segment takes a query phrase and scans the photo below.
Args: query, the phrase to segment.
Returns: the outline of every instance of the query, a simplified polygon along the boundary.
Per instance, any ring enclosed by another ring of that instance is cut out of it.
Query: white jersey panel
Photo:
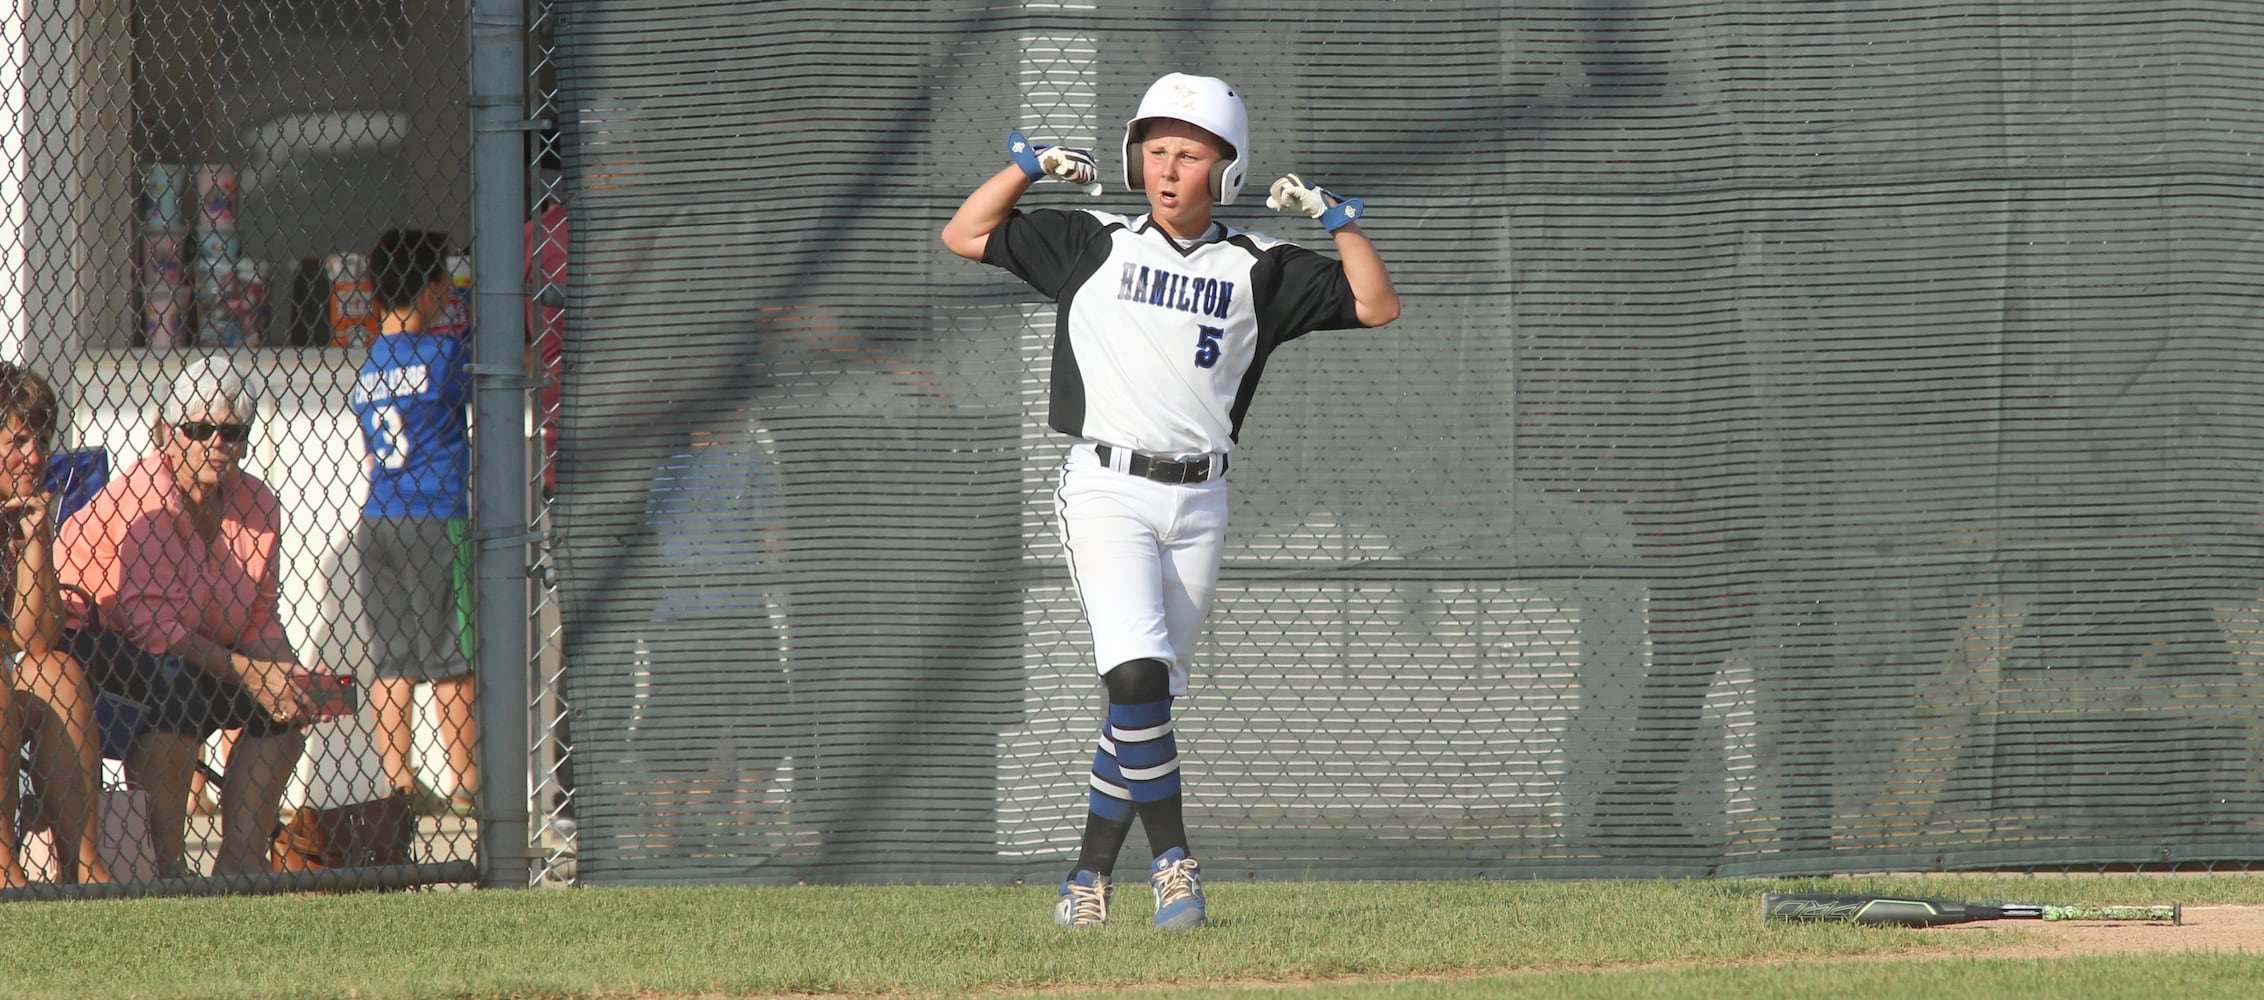
[[[1359,319],[1340,263],[1288,242],[1215,224],[1203,241],[1176,242],[1156,229],[1146,216],[1130,218],[1097,211],[1017,210],[993,232],[985,251],[985,262],[1007,269],[1059,304],[1050,387],[1050,427],[1075,437],[1169,458],[1229,453],[1269,357],[1281,344],[1313,330],[1356,327]]]
[[[1249,275],[1258,258],[1249,248],[1217,237],[1184,253],[1158,231],[1140,228],[1141,219],[1111,231],[1109,257],[1075,293],[1067,328],[1086,399],[1085,437],[1155,455],[1175,456],[1229,452],[1233,447],[1232,405],[1258,350],[1256,313]]]

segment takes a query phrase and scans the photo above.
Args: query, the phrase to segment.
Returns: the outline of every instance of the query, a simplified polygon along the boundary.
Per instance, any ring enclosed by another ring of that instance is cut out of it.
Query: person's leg
[[[476,716],[474,704],[475,686],[473,676],[461,675],[434,682],[435,709],[439,717],[439,733],[447,754],[452,774],[453,784],[450,790],[457,805],[469,806],[478,786],[476,751]]]
[[[269,851],[282,795],[305,746],[304,732],[295,730],[275,735],[246,735],[237,741],[223,777],[221,799],[222,841],[214,869],[214,875],[264,872],[271,870]]]
[[[1191,666],[1203,626],[1214,602],[1224,526],[1223,506],[1207,522],[1186,535],[1166,539],[1161,563],[1165,620],[1174,653],[1161,695],[1164,719],[1168,722],[1173,700],[1189,691]],[[1176,742],[1170,747],[1175,779],[1170,793],[1141,801],[1138,812],[1152,852],[1159,857],[1176,847],[1184,856],[1189,850],[1176,774]]]
[[[1095,820],[1105,812],[1114,818],[1102,839],[1093,836],[1090,828],[1077,867],[1104,873],[1111,872],[1134,815],[1141,816],[1155,851],[1174,845],[1183,847],[1183,831],[1170,844],[1157,842],[1158,826],[1151,812],[1168,801],[1176,816],[1180,785],[1179,762],[1171,725],[1168,663],[1150,658],[1123,663],[1103,677],[1109,700],[1105,729],[1096,749],[1090,796]]]
[[[419,788],[413,758],[415,680],[401,677],[378,677],[370,684],[375,728],[383,769],[390,788],[399,791],[413,791]]]
[[[209,814],[218,807],[219,787],[208,777],[207,768],[200,767],[192,771],[190,779],[191,784],[186,808],[192,813]],[[210,771],[224,774],[235,743],[240,731],[223,729],[217,735],[217,739],[207,741],[199,750],[200,758],[210,765]]]
[[[14,888],[26,885],[27,879],[18,861],[20,844],[15,823],[18,810],[18,752],[21,745],[11,681],[0,681],[0,888]],[[7,660],[0,658],[0,666],[4,666]]]
[[[1108,741],[1118,710],[1118,691],[1168,685],[1170,648],[1160,583],[1163,565],[1150,507],[1157,488],[1119,473],[1103,471],[1067,480],[1059,497],[1063,536],[1073,579],[1091,631],[1094,652],[1109,703],[1088,786],[1088,824],[1075,869],[1110,877],[1119,848],[1136,814],[1134,803],[1117,772]]]
[[[1124,710],[1116,701],[1120,685],[1146,691],[1151,684],[1168,692],[1170,644],[1162,600],[1160,547],[1155,524],[1168,513],[1170,488],[1104,469],[1066,470],[1057,498],[1059,524],[1072,576],[1091,631],[1095,662],[1111,698],[1086,789],[1088,815],[1076,862],[1064,880],[1056,908],[1056,922],[1075,928],[1105,923],[1113,866],[1138,808],[1111,745]],[[1148,728],[1123,719],[1126,728]]]
[[[148,795],[148,816],[158,878],[191,875],[185,862],[186,794],[203,740],[194,735],[153,730],[141,734],[126,762],[127,778],[145,789]]]
[[[211,708],[197,678],[202,676],[175,657],[153,654],[134,645],[123,633],[97,628],[64,630],[63,648],[81,664],[92,690],[117,695],[140,707],[141,729],[125,759],[126,779],[145,794],[146,849],[139,835],[126,838],[156,878],[198,874],[188,865],[185,839],[187,824],[186,795],[206,738],[215,730],[205,722]]]
[[[100,822],[99,809],[101,763],[99,739],[94,720],[94,695],[79,661],[61,652],[24,656],[17,669],[16,684],[22,689],[18,709],[31,740],[30,768],[41,790],[41,801],[55,833],[57,859],[63,870],[58,881],[88,883],[113,881],[99,853]]]
[[[418,526],[431,519],[366,517],[357,522],[355,540],[360,558],[357,591],[363,606],[373,663],[367,678],[376,741],[387,786],[395,791],[414,792],[420,789],[414,757],[415,689],[434,639],[426,633],[420,610],[428,614],[436,572],[428,565],[437,554],[419,550]]]
[[[1188,693],[1195,653],[1214,600],[1227,520],[1227,492],[1224,482],[1181,489],[1171,529],[1162,539],[1161,577],[1164,618],[1173,653],[1161,695],[1158,727],[1163,731],[1150,755],[1169,761],[1171,781],[1136,796],[1138,813],[1154,857],[1150,867],[1156,905],[1154,926],[1169,928],[1199,927],[1207,923],[1205,904],[1185,825],[1172,706],[1174,698]]]

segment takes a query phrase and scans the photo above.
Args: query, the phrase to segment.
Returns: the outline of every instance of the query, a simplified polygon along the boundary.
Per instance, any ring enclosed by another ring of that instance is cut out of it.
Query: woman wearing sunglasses
[[[301,755],[310,708],[298,678],[309,673],[293,650],[278,614],[281,511],[276,492],[239,467],[250,444],[257,408],[256,387],[244,372],[221,357],[194,362],[175,380],[154,429],[155,449],[109,483],[63,526],[59,539],[60,577],[92,596],[93,608],[72,608],[65,639],[99,685],[143,704],[147,726],[126,760],[128,777],[148,789],[151,833],[161,876],[189,874],[184,855],[187,790],[203,741],[220,729],[240,730],[220,787],[221,842],[212,875],[268,871],[268,846],[286,782]]]

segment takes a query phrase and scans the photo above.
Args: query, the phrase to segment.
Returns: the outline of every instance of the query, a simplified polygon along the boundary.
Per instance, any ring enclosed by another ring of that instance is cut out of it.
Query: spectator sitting
[[[62,526],[60,576],[93,596],[94,612],[74,614],[65,641],[100,686],[141,702],[149,725],[126,760],[127,774],[149,792],[150,827],[160,876],[189,875],[185,857],[186,791],[203,741],[219,729],[241,729],[220,788],[221,842],[213,875],[268,871],[268,847],[285,785],[303,751],[309,708],[297,678],[311,672],[300,664],[278,617],[281,506],[272,488],[239,468],[257,415],[256,389],[243,371],[216,355],[193,363],[175,380],[154,428],[155,449],[109,483]]]
[[[0,360],[0,606],[4,606],[6,625],[0,631],[0,724],[0,887],[22,886],[26,880],[17,858],[17,752],[27,731],[32,740],[31,773],[55,838],[60,882],[109,882],[112,877],[97,852],[100,825],[98,809],[101,757],[93,713],[94,695],[79,661],[59,650],[62,617],[54,562],[53,498],[43,482],[47,444],[57,425],[60,407],[52,388],[38,374]]]

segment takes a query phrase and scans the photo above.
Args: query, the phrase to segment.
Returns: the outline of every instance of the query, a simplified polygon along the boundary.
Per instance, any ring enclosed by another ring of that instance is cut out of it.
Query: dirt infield
[[[1963,934],[1990,933],[2011,929],[2028,932],[2021,941],[1998,948],[1985,948],[1980,954],[1995,957],[2050,957],[2205,952],[2264,952],[2264,906],[2184,906],[2182,925],[2080,921],[2052,922],[1985,922],[1928,929],[1925,933]]]

